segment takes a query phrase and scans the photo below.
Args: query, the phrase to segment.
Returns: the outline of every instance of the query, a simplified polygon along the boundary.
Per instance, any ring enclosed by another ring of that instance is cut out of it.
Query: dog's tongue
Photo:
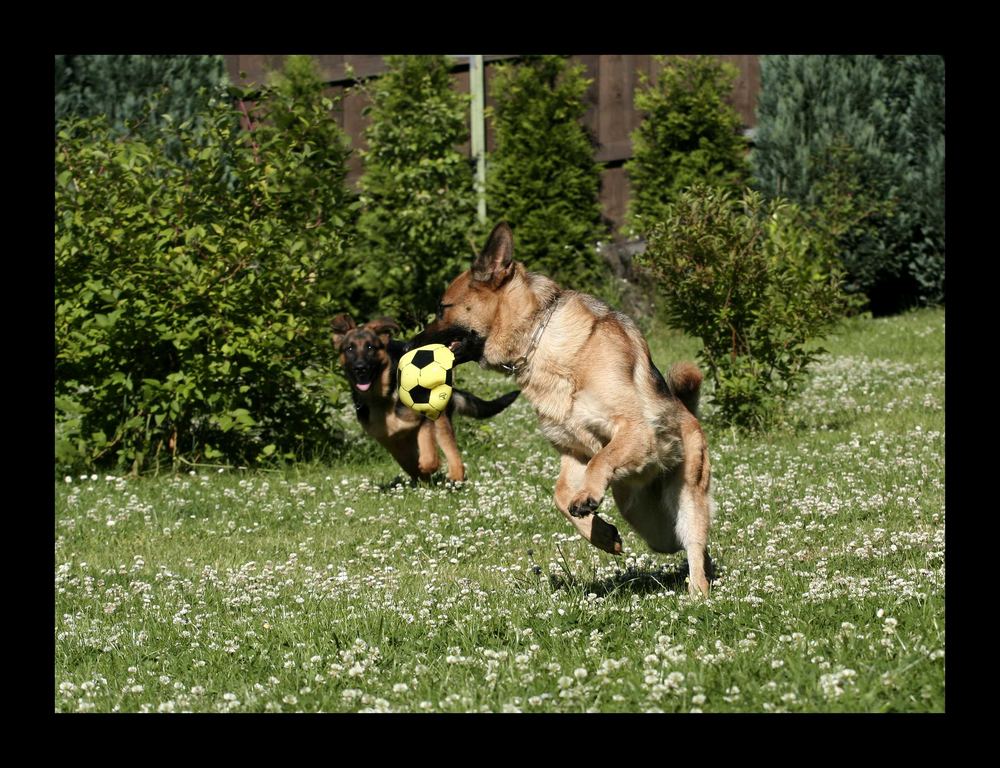
[[[362,391],[366,391],[370,388],[371,384],[370,382],[368,383],[356,383],[356,386],[358,390]]]

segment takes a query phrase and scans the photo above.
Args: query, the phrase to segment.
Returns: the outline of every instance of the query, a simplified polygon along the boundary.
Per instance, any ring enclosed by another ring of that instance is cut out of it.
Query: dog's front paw
[[[568,509],[570,516],[581,518],[586,517],[594,513],[601,503],[603,497],[595,498],[586,492],[582,492],[572,499],[569,505]]]

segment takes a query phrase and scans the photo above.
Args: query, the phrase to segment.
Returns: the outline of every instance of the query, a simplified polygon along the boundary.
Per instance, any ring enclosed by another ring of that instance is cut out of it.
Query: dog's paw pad
[[[622,553],[622,539],[616,527],[605,521],[601,518],[595,515],[593,519],[590,542],[595,546],[611,554],[618,555]]]
[[[581,518],[586,517],[594,513],[602,502],[598,499],[596,500],[591,497],[586,497],[584,499],[571,503],[569,507],[569,512],[571,516]]]

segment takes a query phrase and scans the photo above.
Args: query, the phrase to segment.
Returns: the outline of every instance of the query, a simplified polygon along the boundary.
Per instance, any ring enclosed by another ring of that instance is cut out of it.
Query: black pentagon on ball
[[[429,364],[435,361],[433,350],[428,350],[424,349],[416,352],[411,363],[419,368],[423,368]]]
[[[415,404],[416,403],[429,403],[430,399],[431,391],[421,385],[417,385],[408,391]]]

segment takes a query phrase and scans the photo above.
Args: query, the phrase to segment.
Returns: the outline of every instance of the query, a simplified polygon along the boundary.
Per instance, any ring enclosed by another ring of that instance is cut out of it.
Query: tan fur
[[[706,548],[711,515],[710,470],[705,439],[695,414],[702,375],[691,363],[673,367],[666,380],[652,369],[648,345],[633,321],[590,295],[560,289],[550,278],[528,272],[522,264],[513,260],[513,238],[506,224],[496,226],[484,251],[469,270],[454,280],[441,299],[445,308],[417,340],[445,339],[450,330],[471,331],[484,339],[480,364],[502,372],[530,353],[530,361],[514,373],[518,384],[536,410],[542,432],[561,455],[561,469],[554,493],[555,504],[584,538],[603,550],[616,554],[622,550],[618,531],[594,512],[610,487],[624,519],[658,552],[688,551],[690,592],[708,595]],[[533,352],[530,348],[532,335],[556,296],[559,302]]]

